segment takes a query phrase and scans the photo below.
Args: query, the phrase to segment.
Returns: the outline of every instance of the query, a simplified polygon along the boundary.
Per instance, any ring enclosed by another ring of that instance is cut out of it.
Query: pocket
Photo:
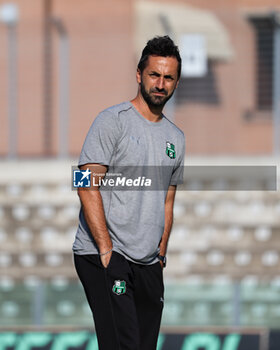
[[[107,269],[111,266],[112,262],[112,259],[113,261],[115,253],[113,250],[111,256],[108,266],[107,264],[107,267],[105,267],[102,265],[101,258],[100,260],[101,264],[105,270],[109,270]]]
[[[127,261],[125,257],[121,254],[115,251],[112,251],[112,254],[109,263],[106,268],[104,267],[106,270],[114,267],[120,265],[122,265],[122,262],[127,263]]]
[[[105,269],[106,274],[112,278],[119,280],[120,279],[124,279],[128,282],[128,277],[131,273],[131,269],[129,264],[125,257],[123,255],[119,253],[114,251],[111,257],[110,261],[108,265]]]

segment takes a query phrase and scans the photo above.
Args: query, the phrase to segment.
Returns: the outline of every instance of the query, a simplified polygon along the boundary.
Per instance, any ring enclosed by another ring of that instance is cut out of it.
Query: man
[[[167,190],[141,191],[131,191],[96,188],[92,190],[78,189],[81,205],[78,229],[73,247],[76,270],[84,287],[87,298],[92,311],[100,350],[155,350],[159,331],[163,306],[163,295],[164,291],[162,270],[166,262],[166,252],[173,219],[173,206],[177,184],[182,183],[185,147],[184,134],[162,114],[163,107],[173,94],[178,85],[181,69],[181,58],[177,47],[168,36],[154,38],[149,41],[143,51],[136,74],[137,82],[139,87],[137,95],[133,100],[109,108],[100,113],[94,121],[88,133],[80,156],[79,165],[81,170],[91,169],[95,183],[99,183],[106,172],[116,172],[126,169],[126,176],[134,173],[137,166],[167,167],[168,186]]]

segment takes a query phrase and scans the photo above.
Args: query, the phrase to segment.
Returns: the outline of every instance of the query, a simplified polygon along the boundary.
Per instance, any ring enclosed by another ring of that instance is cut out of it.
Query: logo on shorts
[[[90,179],[91,177],[91,171],[88,169],[84,170],[74,170],[73,173],[73,187],[75,188],[79,187],[84,188],[90,187],[91,185]]]
[[[120,295],[125,293],[126,291],[126,282],[124,281],[116,280],[114,285],[113,286],[112,290],[115,294]]]
[[[166,144],[166,152],[167,156],[171,158],[171,159],[175,159],[176,157],[175,147],[174,144],[171,143],[167,141]]]

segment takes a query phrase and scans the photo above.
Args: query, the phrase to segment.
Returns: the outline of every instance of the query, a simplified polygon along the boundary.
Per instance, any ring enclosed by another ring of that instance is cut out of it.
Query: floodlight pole
[[[58,156],[63,159],[69,155],[69,144],[68,140],[69,136],[69,43],[68,34],[64,25],[60,18],[52,18],[52,22],[56,29],[59,35],[59,144]]]
[[[18,83],[17,58],[17,28],[16,24],[10,24],[7,26],[8,32],[8,94],[8,99],[9,131],[9,146],[8,157],[12,159],[12,158],[16,158],[17,154],[18,138],[18,93],[17,89]]]
[[[18,135],[17,121],[18,117],[18,88],[17,55],[17,34],[18,12],[18,8],[16,4],[12,3],[3,3],[0,9],[0,21],[7,26],[8,42],[8,129],[9,127],[8,136],[8,152],[7,156],[12,159],[17,157]]]
[[[274,46],[273,55],[273,108],[274,142],[274,155],[280,156],[280,13],[273,13],[274,27],[274,43],[273,48]]]
[[[52,119],[53,109],[53,64],[52,59],[53,51],[52,47],[53,47],[51,28],[51,16],[53,4],[52,5],[52,0],[43,0],[43,66],[43,151],[45,156],[52,156],[53,117]]]

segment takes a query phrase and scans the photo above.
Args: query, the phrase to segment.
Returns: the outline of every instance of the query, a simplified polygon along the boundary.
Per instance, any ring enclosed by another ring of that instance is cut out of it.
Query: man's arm
[[[176,191],[176,186],[169,186],[166,197],[165,204],[165,221],[164,232],[159,246],[160,250],[160,255],[165,256],[167,251],[167,247],[170,234],[173,222],[173,209]],[[163,267],[163,263],[161,262],[162,267]]]
[[[88,225],[92,235],[98,247],[100,254],[103,254],[111,250],[113,246],[109,233],[107,229],[105,216],[103,204],[101,195],[98,187],[92,187],[89,189],[85,189],[79,188],[78,193],[81,203],[86,221]],[[85,170],[89,168],[93,174],[101,174],[94,176],[95,180],[95,183],[99,183],[99,179],[104,177],[108,167],[98,164],[86,164],[80,167],[81,170]],[[111,258],[112,252],[109,252],[108,254],[100,256],[103,266],[107,267]]]

